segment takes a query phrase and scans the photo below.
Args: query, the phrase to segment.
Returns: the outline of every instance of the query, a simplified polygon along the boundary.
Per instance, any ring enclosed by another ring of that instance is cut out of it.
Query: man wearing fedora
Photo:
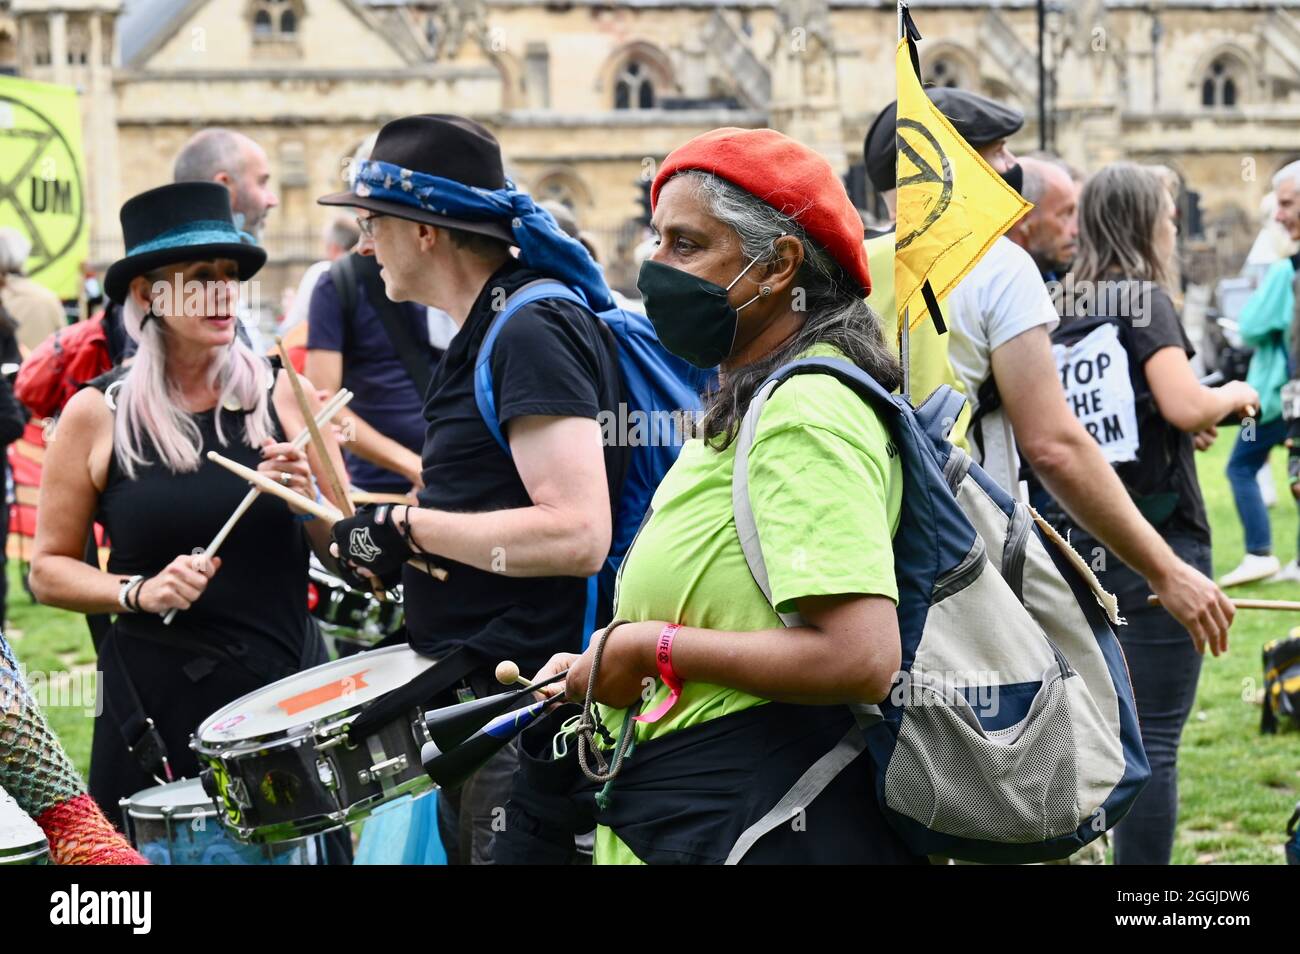
[[[584,635],[585,579],[599,570],[611,546],[611,505],[626,465],[626,448],[603,445],[597,415],[617,411],[621,390],[614,340],[593,313],[611,307],[609,288],[587,251],[505,178],[499,144],[483,126],[454,115],[418,115],[395,120],[381,130],[369,160],[357,164],[351,191],[323,197],[321,204],[357,207],[389,299],[438,307],[450,314],[459,329],[435,372],[423,407],[427,424],[419,507],[379,506],[334,526],[335,546],[353,567],[391,583],[413,553],[447,569],[445,583],[408,568],[402,575],[410,643],[418,652],[440,659],[439,671],[456,682],[438,687],[440,705],[501,690],[492,676],[496,663],[511,658],[524,671],[535,671],[557,651],[579,651]],[[512,742],[458,789],[439,794],[439,830],[452,863],[487,863],[493,829],[506,805],[517,755]],[[491,351],[492,399],[509,452],[497,444],[475,400],[475,365],[484,338],[509,297],[539,278],[555,278],[579,292],[592,308],[553,298],[527,303],[501,328]]]

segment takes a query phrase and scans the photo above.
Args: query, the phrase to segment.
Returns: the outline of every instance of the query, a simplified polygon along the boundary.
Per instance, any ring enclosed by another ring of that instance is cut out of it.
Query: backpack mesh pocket
[[[927,675],[913,690],[913,701],[907,706],[885,780],[885,796],[888,807],[937,832],[965,838],[1008,843],[1039,842],[1074,831],[1080,823],[1077,795],[1076,752],[1067,690],[1059,667],[1050,666],[1025,718],[1014,727],[986,733],[964,696]]]

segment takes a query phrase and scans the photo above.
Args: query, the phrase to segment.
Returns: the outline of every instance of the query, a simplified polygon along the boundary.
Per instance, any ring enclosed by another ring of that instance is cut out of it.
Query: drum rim
[[[394,795],[380,799],[376,795],[348,806],[340,812],[320,813],[291,821],[284,821],[253,827],[242,826],[229,821],[223,806],[219,809],[219,819],[223,827],[235,835],[238,840],[248,844],[274,845],[313,837],[344,828],[371,817],[375,809],[408,795],[413,801],[438,790],[438,786],[424,773],[397,786]]]
[[[384,693],[371,700],[310,720],[298,723],[285,729],[239,739],[223,740],[204,740],[201,735],[216,719],[219,714],[236,710],[251,700],[314,669],[348,660],[354,663],[362,657],[368,655],[409,653],[429,665],[412,676],[418,676],[438,662],[417,653],[408,644],[378,648],[306,669],[264,686],[228,703],[207,717],[192,734],[190,748],[197,753],[215,758],[237,754],[252,754],[259,750],[276,748],[321,735],[323,730],[335,728],[339,722],[350,719],[388,693]]]
[[[49,853],[48,839],[42,834],[39,841],[24,844],[9,848],[0,847],[0,866],[16,864],[21,864],[33,858],[48,857]]]

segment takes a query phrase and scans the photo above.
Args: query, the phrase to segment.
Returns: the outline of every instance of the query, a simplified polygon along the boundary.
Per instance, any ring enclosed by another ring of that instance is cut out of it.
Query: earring
[[[765,298],[771,295],[772,290],[770,286],[763,285],[760,289],[760,295]]]

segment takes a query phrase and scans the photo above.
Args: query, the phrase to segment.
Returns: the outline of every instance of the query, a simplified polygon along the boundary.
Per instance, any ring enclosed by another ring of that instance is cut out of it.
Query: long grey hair
[[[826,251],[808,237],[795,219],[728,181],[708,173],[692,170],[678,174],[692,180],[709,213],[735,231],[739,237],[744,260],[757,259],[752,267],[759,268],[779,259],[774,240],[784,235],[798,239],[803,244],[804,260],[795,278],[795,287],[801,291],[806,318],[794,335],[781,346],[753,363],[726,371],[717,390],[709,395],[701,426],[703,439],[717,450],[724,450],[735,438],[744,415],[758,387],[776,369],[817,344],[831,344],[891,392],[901,384],[900,363],[886,345],[878,318],[867,304],[858,286]]]

